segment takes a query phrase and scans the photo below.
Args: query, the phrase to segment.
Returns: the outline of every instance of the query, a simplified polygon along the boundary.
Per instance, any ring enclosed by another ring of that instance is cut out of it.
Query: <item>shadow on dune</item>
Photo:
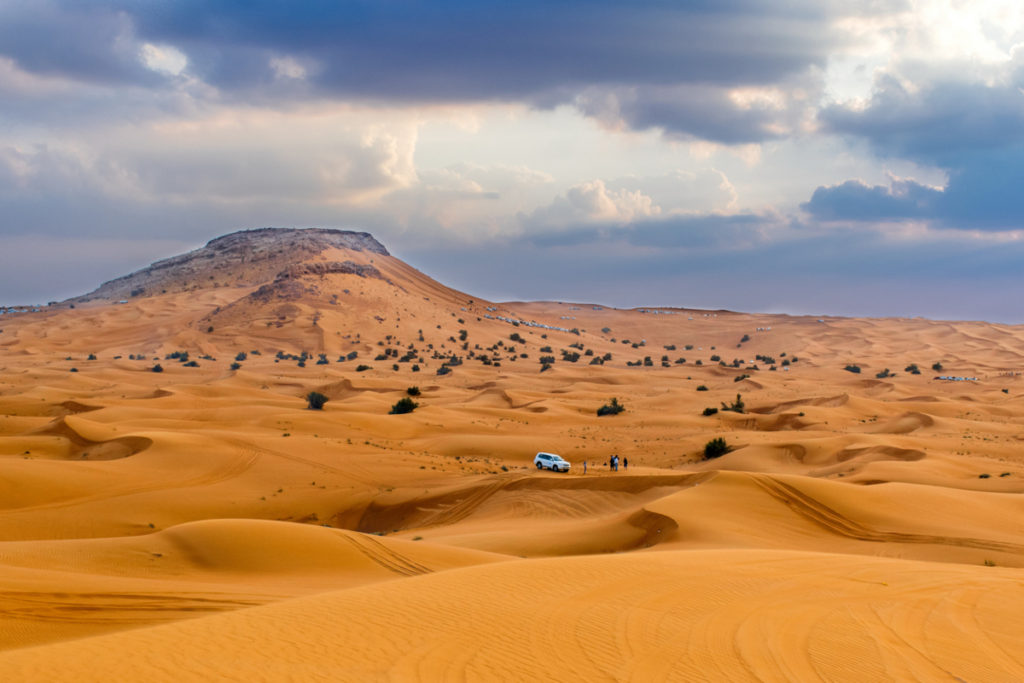
[[[28,433],[33,436],[57,437],[66,441],[67,448],[64,454],[55,459],[105,461],[126,458],[143,451],[151,446],[153,441],[145,437],[129,436],[99,441],[85,438],[67,423],[64,417],[59,417],[44,427]]]

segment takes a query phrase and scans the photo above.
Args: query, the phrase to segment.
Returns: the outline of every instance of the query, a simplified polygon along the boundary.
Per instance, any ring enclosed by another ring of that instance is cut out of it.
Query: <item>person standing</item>
[[[585,459],[583,462],[583,470],[584,476],[587,472],[587,462]]]
[[[623,458],[623,469],[628,469],[628,456],[627,458]]]

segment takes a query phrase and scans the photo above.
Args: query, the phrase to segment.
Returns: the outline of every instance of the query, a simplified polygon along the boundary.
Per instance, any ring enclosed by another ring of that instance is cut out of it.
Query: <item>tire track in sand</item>
[[[772,496],[803,517],[838,535],[861,541],[943,545],[1017,554],[1024,554],[1024,545],[970,537],[962,537],[879,530],[865,525],[849,518],[833,508],[793,486],[767,475],[751,475],[751,479]]]

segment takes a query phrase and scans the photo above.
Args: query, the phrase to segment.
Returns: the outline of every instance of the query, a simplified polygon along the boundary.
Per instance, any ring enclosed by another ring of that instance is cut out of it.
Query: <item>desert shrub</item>
[[[406,392],[408,396],[415,397],[421,395],[421,391],[418,386],[412,386],[407,388]]]
[[[363,372],[371,369],[371,366],[363,364],[361,364],[356,367],[356,371],[359,372]]]
[[[69,369],[69,372],[77,373],[78,371],[79,370],[75,367],[73,367]]]
[[[468,331],[464,329],[460,329],[462,330],[459,330],[459,340],[463,342],[467,340],[468,335]]]
[[[238,361],[245,361],[247,358],[247,353],[243,351],[236,354],[235,360]]]
[[[745,373],[744,374],[736,375],[738,376],[734,377],[734,382],[739,382],[750,377],[750,375]]]
[[[322,410],[323,406],[329,400],[327,396],[319,392],[314,391],[306,394],[306,399],[310,410]]]
[[[545,346],[538,349],[543,353],[551,353],[552,351],[552,347],[550,346]]]
[[[847,371],[856,374],[861,374],[861,369],[858,365],[848,364],[843,369]]]
[[[882,379],[894,376],[887,367],[883,371],[876,373],[875,378]]]
[[[597,411],[597,416],[614,415],[621,413],[625,410],[624,406],[618,402],[618,399],[613,397],[608,404],[601,406]]]
[[[941,363],[941,362],[936,361],[932,366],[932,370],[938,372],[943,370],[943,367]]]
[[[984,473],[979,475],[979,478],[984,479],[990,478],[991,475],[987,473]]]
[[[510,340],[516,342],[525,344],[525,339],[517,332],[513,332],[509,337]]]
[[[392,406],[389,414],[404,414],[412,412],[420,405],[407,396],[402,398]]]
[[[727,444],[724,438],[720,437],[716,437],[705,444],[704,451],[704,459],[712,459],[720,457],[728,453],[731,449]]]
[[[159,373],[164,371],[163,366],[158,363],[151,368],[152,373],[153,372]]]
[[[742,414],[745,408],[745,404],[742,399],[740,394],[738,393],[734,402],[727,404],[723,402],[722,405],[722,411],[728,411]]]
[[[675,351],[677,347],[673,344],[671,345],[666,345],[665,344],[664,349],[668,351]]]
[[[698,391],[708,391],[708,388],[704,385],[700,385],[696,387],[697,392]]]
[[[199,365],[197,361],[193,360],[185,363],[184,364],[185,367],[199,367]]]
[[[578,352],[569,352],[565,350],[562,350],[562,361],[572,362],[574,363],[579,361],[580,355]]]
[[[905,367],[905,372],[916,375],[922,374],[916,363],[912,363]]]
[[[555,361],[554,356],[548,355],[539,357],[539,361],[541,364],[552,365]]]
[[[611,329],[612,328],[607,327],[603,327],[601,331],[602,333],[606,334],[610,333]]]
[[[645,367],[649,367],[653,366],[653,362],[651,357],[649,356],[645,356],[643,360],[643,364]]]
[[[706,407],[703,411],[702,416],[711,416],[716,414],[719,412],[718,408],[710,407]]]
[[[96,360],[97,358],[95,354],[94,353],[90,353],[87,358],[87,360]]]
[[[543,363],[540,368],[540,372],[544,372],[551,369],[552,365],[549,363]]]
[[[233,362],[230,366],[230,370],[235,371],[239,370],[242,367],[240,363],[236,362]]]
[[[703,362],[701,359],[697,359],[695,362],[695,365],[700,366],[704,365],[703,364]]]
[[[420,371],[420,367],[418,364],[414,364],[411,369],[413,373],[414,372],[418,372]]]
[[[446,375],[452,372],[451,367],[447,365],[443,365],[437,369],[436,374],[440,376]]]

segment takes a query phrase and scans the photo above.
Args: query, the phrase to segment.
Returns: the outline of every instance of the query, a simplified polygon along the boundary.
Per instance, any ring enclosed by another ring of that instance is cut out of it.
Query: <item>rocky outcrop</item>
[[[260,228],[232,233],[212,240],[200,249],[158,261],[143,269],[108,282],[88,294],[68,300],[67,304],[99,299],[119,300],[133,297],[220,286],[259,286],[273,282],[286,272],[293,278],[304,268],[308,274],[326,274],[330,272],[345,272],[367,277],[380,277],[373,266],[361,266],[352,262],[308,263],[303,262],[330,249],[341,249],[389,256],[385,247],[368,233],[329,229]],[[313,272],[318,268],[325,268],[324,272]]]
[[[384,279],[382,275],[378,269],[371,265],[365,264],[358,264],[351,261],[335,262],[313,262],[297,264],[290,266],[276,276],[275,280],[282,280],[307,276],[322,276],[332,274],[350,274],[366,278]]]

